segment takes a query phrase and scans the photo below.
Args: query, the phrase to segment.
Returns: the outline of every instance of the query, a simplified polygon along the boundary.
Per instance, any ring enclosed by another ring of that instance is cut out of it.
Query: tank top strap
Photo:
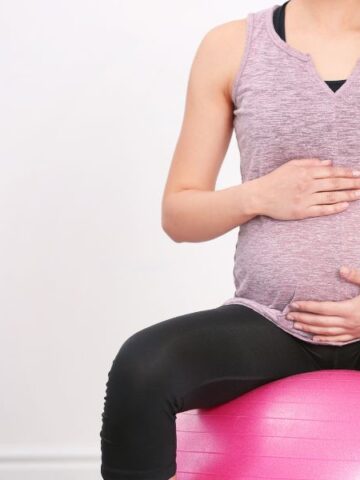
[[[234,113],[236,113],[236,109],[238,108],[237,101],[239,90],[240,81],[249,64],[254,64],[255,61],[260,67],[269,55],[272,45],[269,39],[266,29],[267,27],[266,23],[271,10],[273,10],[274,6],[272,6],[248,13],[246,19],[247,22],[244,48],[240,64],[236,73],[232,90],[232,100],[235,107]]]

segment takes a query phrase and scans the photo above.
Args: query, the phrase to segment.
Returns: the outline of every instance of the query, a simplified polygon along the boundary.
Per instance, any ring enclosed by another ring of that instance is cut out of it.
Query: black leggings
[[[114,360],[108,374],[101,432],[101,475],[104,480],[167,480],[176,474],[176,413],[192,409],[212,407],[230,400],[254,388],[280,378],[303,372],[325,369],[360,369],[360,342],[339,346],[323,344],[310,344],[289,334],[258,313],[246,306],[230,304],[186,314],[164,320],[136,332],[123,343]]]

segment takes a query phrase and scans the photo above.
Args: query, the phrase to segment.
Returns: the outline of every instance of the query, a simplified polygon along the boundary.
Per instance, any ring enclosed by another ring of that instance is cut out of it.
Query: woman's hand
[[[261,207],[261,214],[280,220],[289,220],[333,214],[345,210],[349,204],[344,202],[354,201],[360,198],[356,193],[360,187],[360,178],[356,178],[360,173],[344,167],[331,165],[331,160],[320,160],[316,158],[308,158],[304,159],[294,159],[287,162],[265,175],[256,179],[256,187]]]
[[[300,330],[307,332],[314,333],[313,340],[323,342],[331,341],[342,342],[360,338],[360,295],[343,301],[334,302],[332,301],[325,301],[321,302],[315,301],[297,301],[290,305],[290,310],[286,317],[290,320],[295,320],[294,327]],[[341,267],[340,272],[343,277],[352,282],[360,285],[360,271],[355,269],[349,269],[347,274]],[[298,304],[299,308],[291,307]]]

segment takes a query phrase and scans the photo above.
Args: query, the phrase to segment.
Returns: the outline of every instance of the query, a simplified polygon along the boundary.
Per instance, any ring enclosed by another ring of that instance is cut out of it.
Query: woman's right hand
[[[356,191],[360,192],[360,177],[355,176],[352,169],[339,166],[331,166],[331,160],[322,160],[315,158],[306,158],[304,159],[294,159],[287,162],[265,175],[256,179],[258,194],[261,200],[261,214],[280,220],[289,220],[328,215],[340,212],[346,209],[350,201],[358,200],[360,196],[356,196]]]

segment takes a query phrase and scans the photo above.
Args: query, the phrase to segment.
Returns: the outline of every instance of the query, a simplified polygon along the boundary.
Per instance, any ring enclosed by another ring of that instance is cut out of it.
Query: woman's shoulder
[[[243,55],[246,40],[247,22],[247,18],[236,19],[215,25],[204,34],[199,44],[195,57],[199,62],[213,65],[222,81],[227,93],[231,96],[232,89],[236,74]]]
[[[247,24],[247,19],[245,16],[244,18],[236,19],[215,25],[206,32],[201,40],[200,45],[204,45],[216,52],[226,53],[228,56],[233,51],[238,51],[245,43]]]

